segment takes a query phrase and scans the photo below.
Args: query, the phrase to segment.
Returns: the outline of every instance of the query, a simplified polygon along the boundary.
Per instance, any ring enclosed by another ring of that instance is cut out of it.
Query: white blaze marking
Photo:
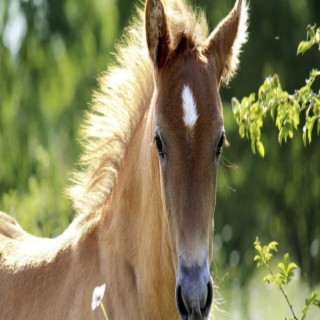
[[[182,94],[183,108],[183,119],[186,126],[190,129],[192,129],[196,122],[198,118],[197,110],[196,105],[193,94],[189,86],[185,85],[183,88]]]

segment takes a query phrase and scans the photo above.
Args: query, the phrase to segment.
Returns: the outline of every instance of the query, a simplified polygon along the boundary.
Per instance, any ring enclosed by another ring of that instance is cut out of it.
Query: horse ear
[[[145,15],[145,19],[146,37],[149,54],[152,60],[156,67],[161,68],[165,63],[168,57],[170,50],[170,37],[168,29],[167,20],[161,0],[147,0],[146,4]]]
[[[233,76],[237,69],[239,61],[239,56],[242,46],[247,40],[247,31],[248,9],[246,2],[246,0],[237,0],[236,4],[226,18],[224,18],[207,39],[207,43],[205,47],[205,51],[208,56],[212,57],[217,71],[218,80],[227,83]]]

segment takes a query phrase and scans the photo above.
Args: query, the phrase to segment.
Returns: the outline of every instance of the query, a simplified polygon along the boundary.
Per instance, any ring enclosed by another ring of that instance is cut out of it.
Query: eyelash
[[[225,141],[225,133],[223,132],[220,137],[218,144],[216,148],[216,156],[219,157],[221,155],[223,146]]]
[[[165,158],[167,155],[167,153],[165,147],[163,143],[160,135],[159,132],[156,131],[155,134],[154,139],[158,153],[161,158]]]

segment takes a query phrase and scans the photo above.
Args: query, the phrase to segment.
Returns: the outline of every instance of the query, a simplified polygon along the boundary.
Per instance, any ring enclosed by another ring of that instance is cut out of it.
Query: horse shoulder
[[[35,260],[37,264],[43,252],[47,253],[43,256],[47,258],[51,251],[56,245],[55,239],[50,239],[35,237],[25,231],[15,219],[7,214],[0,212],[0,268],[4,269],[4,265],[13,269],[13,266],[20,267],[24,264],[33,264],[31,260]]]
[[[90,306],[93,288],[103,282],[99,275],[99,264],[97,242],[98,236],[94,225],[87,231],[87,226],[91,221],[71,224],[62,235],[53,239],[35,237],[24,231],[19,225],[16,220],[1,212],[0,217],[0,280],[2,291],[0,295],[0,319],[21,319],[32,318],[36,313],[39,319],[90,319],[93,315]],[[19,300],[19,308],[14,302]]]

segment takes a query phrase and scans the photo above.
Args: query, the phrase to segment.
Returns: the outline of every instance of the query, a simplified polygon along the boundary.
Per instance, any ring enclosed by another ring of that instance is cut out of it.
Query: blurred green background
[[[74,214],[70,202],[64,194],[69,174],[75,166],[80,152],[79,140],[79,128],[92,93],[97,86],[97,76],[106,69],[112,58],[113,47],[134,12],[135,0],[94,0],[88,1],[66,0],[0,0],[0,209],[16,217],[25,229],[33,234],[45,236],[57,236],[70,222]],[[263,129],[262,140],[266,148],[265,159],[252,155],[249,142],[240,140],[237,126],[232,115],[230,101],[233,96],[239,98],[257,90],[266,76],[278,73],[283,87],[290,92],[302,86],[312,67],[319,67],[320,56],[315,47],[303,56],[295,56],[299,41],[305,38],[307,24],[320,23],[320,0],[250,0],[250,15],[249,42],[245,45],[238,74],[228,87],[220,89],[224,105],[225,125],[230,147],[225,149],[219,172],[218,202],[215,214],[214,263],[213,269],[227,306],[221,307],[230,310],[229,319],[269,319],[252,316],[248,307],[243,309],[240,318],[232,314],[230,302],[237,308],[238,304],[249,306],[248,302],[239,303],[237,288],[250,291],[255,267],[253,263],[253,242],[257,234],[264,243],[276,239],[284,253],[288,251],[301,268],[298,281],[302,281],[303,286],[315,287],[320,281],[320,141],[317,135],[310,146],[304,147],[298,134],[294,140],[279,147],[274,124],[270,121]],[[232,9],[234,0],[192,0],[194,5],[205,9],[211,29]]]

